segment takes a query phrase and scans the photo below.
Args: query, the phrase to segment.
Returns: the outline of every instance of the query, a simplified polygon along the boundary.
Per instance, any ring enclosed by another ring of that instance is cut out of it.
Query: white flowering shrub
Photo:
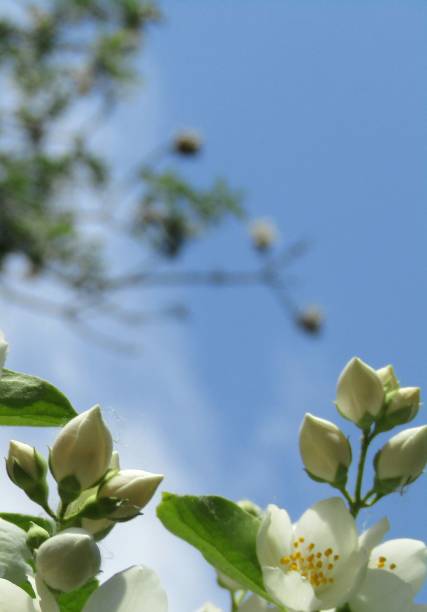
[[[420,408],[420,390],[416,387],[401,387],[391,366],[375,370],[356,357],[347,364],[338,380],[336,405],[339,413],[361,430],[360,447],[357,454],[337,424],[307,413],[300,428],[300,452],[308,477],[334,487],[336,496],[319,500],[294,523],[286,510],[270,504],[264,511],[248,499],[237,503],[218,496],[180,496],[165,492],[156,512],[165,527],[198,549],[216,571],[218,586],[230,592],[231,612],[427,612],[427,605],[413,603],[427,576],[427,547],[423,541],[405,538],[383,541],[390,525],[386,518],[359,534],[355,522],[360,512],[378,503],[382,498],[413,483],[421,475],[427,462],[427,426],[408,428],[392,436],[375,454],[373,483],[365,486],[367,453],[375,437],[412,420]],[[68,399],[55,387],[39,378],[3,369],[8,345],[1,335],[0,350],[0,425],[63,426],[46,458],[33,446],[15,440],[11,441],[5,469],[11,481],[46,513],[45,517],[0,512],[0,612],[168,612],[168,599],[155,573],[143,565],[128,568],[99,584],[102,561],[97,542],[107,536],[118,523],[136,519],[162,482],[164,476],[139,469],[122,469],[99,405],[77,415]],[[50,470],[60,501],[58,509],[52,508],[47,476]],[[197,612],[222,612],[213,603],[207,602]],[[349,468],[357,455],[355,482],[350,487]]]

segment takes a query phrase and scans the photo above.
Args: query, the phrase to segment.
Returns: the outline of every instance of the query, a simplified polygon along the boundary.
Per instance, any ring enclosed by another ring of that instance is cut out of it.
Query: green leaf
[[[47,531],[51,534],[53,534],[54,528],[52,522],[44,518],[38,516],[26,515],[16,513],[0,512],[0,518],[14,524],[22,529],[27,532],[30,528],[32,523],[34,523],[38,525]]]
[[[81,588],[68,593],[62,593],[59,595],[57,600],[60,607],[61,612],[81,612],[86,602],[92,593],[97,589],[99,584],[97,580],[93,579]]]
[[[258,562],[256,552],[256,538],[260,523],[260,519],[253,516],[243,510],[236,504],[224,498],[215,496],[202,497],[190,496],[180,496],[163,492],[162,501],[157,508],[157,514],[163,525],[173,533],[197,548],[210,564],[246,589],[258,594],[269,601],[272,601],[264,589],[261,569]]]
[[[77,414],[69,401],[62,392],[46,381],[36,377],[4,369],[0,382],[0,425],[13,426],[62,426]]]

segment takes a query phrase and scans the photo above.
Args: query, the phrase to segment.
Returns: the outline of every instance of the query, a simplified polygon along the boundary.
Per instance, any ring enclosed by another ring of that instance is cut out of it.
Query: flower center
[[[392,571],[396,569],[397,565],[394,563],[388,563],[387,558],[383,556],[379,556],[374,567],[378,568],[379,569],[385,569],[390,570]]]
[[[293,551],[289,556],[285,556],[280,559],[280,563],[285,571],[296,571],[300,573],[302,577],[309,581],[313,587],[321,587],[334,583],[333,575],[335,567],[340,558],[331,547],[321,550],[312,542],[307,545],[303,536],[292,542]]]

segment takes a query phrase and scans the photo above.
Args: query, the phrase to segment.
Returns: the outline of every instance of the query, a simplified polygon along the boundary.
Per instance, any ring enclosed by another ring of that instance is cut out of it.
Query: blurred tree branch
[[[296,242],[274,256],[272,249],[276,231],[264,221],[251,228],[252,243],[262,256],[254,269],[244,270],[223,269],[195,270],[181,269],[179,259],[190,246],[229,217],[247,223],[241,195],[220,178],[207,188],[196,187],[166,162],[197,158],[202,148],[201,138],[194,132],[182,132],[129,171],[129,180],[118,179],[118,172],[93,145],[93,136],[119,102],[123,91],[141,80],[135,66],[149,27],[161,20],[160,12],[154,3],[143,0],[50,0],[35,2],[20,1],[13,4],[13,16],[0,17],[0,82],[4,93],[0,107],[0,291],[4,298],[26,308],[66,320],[76,331],[117,349],[122,343],[91,326],[91,316],[96,313],[134,327],[169,316],[183,316],[186,310],[178,305],[150,312],[124,307],[120,295],[132,289],[208,286],[261,286],[270,290],[300,327],[311,334],[321,328],[320,312],[300,310],[293,302],[284,272],[305,250],[306,243]],[[137,246],[148,263],[129,270],[114,270],[111,244],[116,233],[120,240]],[[44,280],[52,281],[62,291],[57,299],[46,298]],[[14,263],[17,257],[25,263],[26,273],[18,275]],[[23,288],[31,279],[33,283],[29,289]],[[80,202],[91,203],[83,208]]]

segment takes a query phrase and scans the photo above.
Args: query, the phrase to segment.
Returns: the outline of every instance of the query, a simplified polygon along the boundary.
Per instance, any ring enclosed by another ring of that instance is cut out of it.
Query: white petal
[[[397,539],[390,540],[374,548],[372,552],[369,564],[370,568],[375,568],[379,557],[382,556],[387,559],[383,572],[388,572],[388,568],[392,563],[397,565],[391,573],[409,584],[414,595],[419,591],[427,576],[427,548],[424,542],[411,539]]]
[[[359,546],[370,554],[373,548],[381,543],[386,532],[389,530],[390,526],[389,522],[387,518],[383,518],[371,527],[361,534],[359,538]]]
[[[25,581],[27,573],[31,571],[30,566],[26,562],[31,556],[26,544],[26,532],[12,523],[0,518],[0,576],[17,584],[21,584]]]
[[[410,612],[413,595],[411,587],[392,572],[388,572],[381,569],[369,569],[362,585],[358,592],[350,601],[351,612]]]
[[[335,554],[339,554],[343,562],[358,546],[357,532],[354,520],[341,498],[336,497],[320,501],[304,513],[299,520],[295,527],[295,538],[304,537],[306,543],[310,542],[315,544],[316,550],[324,550],[328,548],[332,548]]]
[[[39,608],[35,604],[33,599],[23,590],[8,580],[0,579],[0,612],[39,612]]]
[[[142,566],[133,566],[113,576],[92,594],[82,612],[167,612],[167,597],[156,574],[151,570]]]
[[[257,555],[261,566],[276,566],[279,564],[281,557],[285,556],[290,553],[293,534],[293,528],[288,513],[274,505],[269,505],[260,527],[257,538]]]
[[[285,574],[281,569],[268,567],[263,567],[263,576],[265,588],[277,602],[299,612],[311,612],[319,609],[321,603],[315,596],[313,588],[310,583],[303,578],[299,573],[292,571]]]
[[[41,612],[60,612],[60,609],[54,597],[48,588],[40,577],[36,575],[35,579],[29,577],[28,579],[33,586],[33,588],[36,593],[39,606],[41,608]]]
[[[340,606],[349,601],[354,592],[359,588],[363,581],[365,576],[366,565],[368,561],[368,554],[363,550],[353,552],[347,560],[334,575],[334,582],[317,593],[317,597],[322,601],[322,611],[325,607]]]

